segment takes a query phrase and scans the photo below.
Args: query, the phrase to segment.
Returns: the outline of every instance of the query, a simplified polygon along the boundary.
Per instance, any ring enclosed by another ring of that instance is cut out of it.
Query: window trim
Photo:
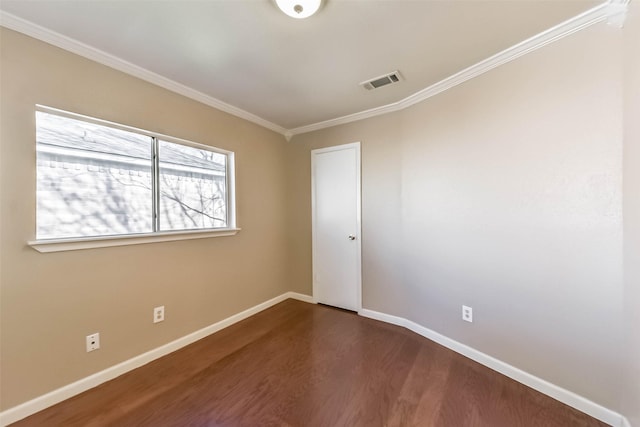
[[[215,237],[220,237],[236,235],[241,229],[239,228],[218,228],[214,229],[209,229],[178,231],[167,231],[146,233],[105,236],[37,240],[29,241],[28,245],[39,252],[44,253],[98,248],[141,244],[172,241],[197,239]]]
[[[221,228],[193,229],[184,230],[162,231],[158,230],[147,233],[126,234],[29,240],[27,244],[36,250],[42,253],[138,244],[229,236],[237,234],[241,229],[237,228],[236,219],[235,174],[235,156],[234,152],[191,141],[109,121],[95,118],[42,105],[36,104],[35,111],[47,113],[139,134],[155,139],[214,152],[225,155],[227,159],[226,163],[227,227]],[[152,164],[156,162],[153,158]]]

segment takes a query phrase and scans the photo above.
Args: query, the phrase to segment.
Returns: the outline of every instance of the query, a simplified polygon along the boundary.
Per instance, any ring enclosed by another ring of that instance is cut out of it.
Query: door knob
[[[354,235],[350,235],[349,234],[348,239],[352,241],[356,239],[356,236]]]

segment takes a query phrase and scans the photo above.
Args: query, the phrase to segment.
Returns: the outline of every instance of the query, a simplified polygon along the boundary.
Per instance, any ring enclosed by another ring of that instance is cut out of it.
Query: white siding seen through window
[[[36,112],[37,192],[36,236],[38,240],[131,235],[183,230],[208,230],[235,226],[230,220],[229,168],[233,158],[232,153],[210,147],[162,136],[69,113],[41,108]]]

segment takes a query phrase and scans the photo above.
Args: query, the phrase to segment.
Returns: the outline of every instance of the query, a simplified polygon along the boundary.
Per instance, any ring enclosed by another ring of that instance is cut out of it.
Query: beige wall
[[[286,140],[280,135],[98,64],[3,28],[1,35],[1,113],[0,117],[1,241],[1,401],[4,410],[192,332],[291,289],[287,276],[285,159]],[[38,253],[25,244],[35,236],[35,148],[34,107],[37,103],[236,151],[238,225],[243,229],[237,236],[46,254]],[[88,354],[84,349],[84,335],[101,332],[102,349]],[[152,325],[152,307],[166,305],[166,322]]]
[[[378,295],[378,299],[384,299],[390,304],[396,300],[395,308],[400,309],[405,306],[402,293],[387,291],[394,287],[399,273],[396,255],[401,253],[400,241],[396,238],[400,230],[400,224],[397,220],[400,210],[400,152],[397,148],[399,125],[399,114],[388,114],[374,119],[294,137],[293,142],[288,149],[288,191],[290,210],[294,215],[290,228],[292,281],[306,286],[301,292],[312,294],[311,263],[311,205],[310,184],[311,166],[310,149],[359,141],[363,142],[361,165],[363,172],[362,201],[363,301],[365,308],[373,308],[368,303],[374,292],[380,291],[388,293]]]
[[[309,149],[358,141],[362,142],[363,246],[363,307],[410,319],[418,323],[615,410],[620,410],[623,276],[622,265],[622,33],[602,23],[550,45],[401,112],[294,137],[288,162],[296,165],[288,180],[297,182],[291,196],[292,210],[303,213],[305,220],[296,231],[301,259],[309,259]],[[462,303],[474,308],[474,324],[467,324],[460,319]],[[295,274],[311,283],[310,270],[306,266]]]
[[[624,120],[624,220],[625,276],[625,304],[626,346],[623,353],[627,358],[625,373],[626,387],[622,388],[623,412],[634,426],[640,426],[640,1],[635,0],[631,5],[624,31],[625,47],[624,89],[625,93]]]
[[[636,327],[640,310],[640,188],[638,46],[640,24],[635,10],[623,32],[602,23],[521,58],[404,111],[295,137],[289,145],[277,134],[100,65],[7,30],[1,31],[0,184],[1,409],[6,409],[163,344],[289,290],[311,294],[310,149],[362,141],[363,307],[405,317],[627,415],[640,424],[640,340]],[[39,254],[24,244],[35,236],[35,179],[34,106],[42,104],[236,151],[238,222],[243,229],[238,236],[47,254]],[[103,349],[85,354],[83,336],[100,330]],[[167,307],[167,321],[156,326],[150,322],[151,308],[162,303]],[[461,304],[474,306],[474,324],[460,321]]]

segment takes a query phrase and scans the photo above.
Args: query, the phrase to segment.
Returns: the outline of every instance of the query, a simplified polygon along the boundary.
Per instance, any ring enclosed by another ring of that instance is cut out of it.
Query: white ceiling
[[[257,116],[284,129],[293,129],[397,102],[459,71],[589,9],[602,2],[582,0],[325,0],[318,14],[303,20],[290,19],[276,8],[274,0],[218,0],[200,1],[178,0],[112,0],[76,1],[64,0],[32,1],[1,0],[0,10],[81,42]],[[364,90],[358,83],[398,69],[406,80],[374,91]]]

